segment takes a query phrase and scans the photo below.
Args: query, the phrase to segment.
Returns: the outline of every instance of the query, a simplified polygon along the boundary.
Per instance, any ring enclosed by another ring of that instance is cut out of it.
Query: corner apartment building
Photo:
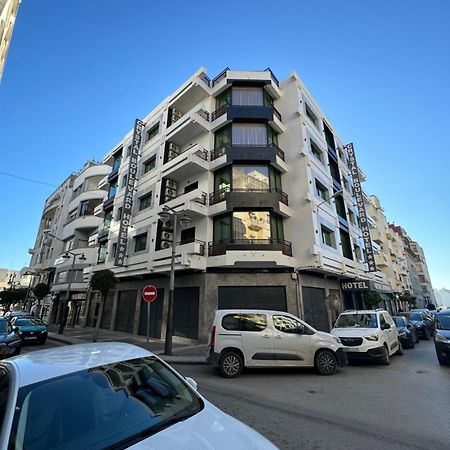
[[[391,288],[393,294],[398,300],[398,296],[412,291],[411,278],[410,280],[407,258],[405,254],[405,246],[402,238],[390,228],[379,199],[375,195],[371,195],[366,202],[367,211],[373,220],[373,225],[371,231],[371,236],[373,240],[377,245],[376,260],[377,267],[385,274]]]
[[[8,51],[16,18],[17,16],[20,0],[0,0],[0,81],[1,81]]]
[[[416,297],[416,302],[418,307],[425,307],[430,303],[435,304],[434,292],[432,286],[424,253],[422,248],[417,242],[412,240],[403,228],[394,224],[389,224],[389,228],[398,236],[402,239],[405,251],[411,283],[411,291],[410,293]]]
[[[97,256],[96,249],[89,247],[88,242],[90,235],[97,230],[102,220],[94,215],[95,208],[102,204],[107,193],[98,187],[100,181],[111,170],[110,166],[89,161],[85,165],[81,171],[68,177],[47,200],[44,208],[34,249],[30,251],[33,255],[31,261],[29,271],[35,274],[37,282],[44,282],[51,286],[53,308],[50,317],[50,321],[55,321],[61,312],[62,300],[66,300],[68,288],[70,282],[70,308],[69,323],[73,324],[83,318],[86,304],[86,293],[88,284],[83,275],[83,270],[96,262]],[[84,255],[85,261],[79,258]]]
[[[167,303],[172,240],[176,241],[176,267],[174,310],[174,332],[179,337],[206,340],[214,312],[217,308],[268,308],[288,311],[304,318],[319,329],[328,330],[339,309],[362,306],[362,292],[368,289],[391,290],[382,272],[369,272],[364,255],[364,244],[355,202],[348,155],[342,140],[295,72],[280,83],[271,71],[234,71],[226,69],[212,80],[202,68],[143,119],[144,127],[138,160],[131,158],[133,129],[104,157],[103,164],[112,167],[98,186],[108,191],[105,201],[93,212],[102,225],[90,238],[89,245],[98,248],[96,263],[90,270],[112,269],[121,282],[108,298],[103,313],[101,327],[139,334],[146,333],[146,312],[141,296],[142,287],[153,283],[158,289],[158,299],[151,304],[151,335],[159,338],[164,334]],[[123,265],[115,266],[125,191],[130,165],[137,177],[132,196],[132,214],[127,220],[128,229],[127,246]],[[173,234],[172,226],[161,223],[158,215],[166,206],[190,218],[190,226]],[[89,307],[88,325],[93,325],[98,318],[99,304],[94,297]]]

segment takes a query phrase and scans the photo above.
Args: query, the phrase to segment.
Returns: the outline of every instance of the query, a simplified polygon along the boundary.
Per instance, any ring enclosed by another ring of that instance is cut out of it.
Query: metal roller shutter
[[[306,322],[318,330],[328,332],[330,331],[328,323],[325,289],[309,287],[302,287],[302,291],[304,314],[304,318]]]
[[[137,290],[128,290],[126,291],[120,291],[119,294],[117,313],[115,323],[115,330],[131,333],[133,332],[134,322],[134,318],[136,302]]]
[[[103,306],[103,309],[100,327],[104,329],[109,329],[111,324],[114,295],[114,293],[112,292],[108,293],[105,303]]]
[[[264,309],[282,311],[287,311],[286,290],[284,286],[219,286],[218,291],[218,309]]]
[[[174,295],[174,335],[194,339],[198,339],[199,313],[199,287],[190,287],[188,288],[175,288]]]

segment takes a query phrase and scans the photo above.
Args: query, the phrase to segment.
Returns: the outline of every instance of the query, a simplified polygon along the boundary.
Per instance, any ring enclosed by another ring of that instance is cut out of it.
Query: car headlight
[[[341,341],[339,337],[334,336],[335,341],[339,344],[341,344]]]
[[[372,335],[368,336],[364,336],[364,340],[365,339],[369,341],[378,341],[378,336],[376,335]]]
[[[419,323],[415,324],[416,328],[421,328],[425,325],[422,323]]]
[[[450,341],[446,339],[443,335],[437,333],[435,336],[435,341],[445,343],[450,343]]]

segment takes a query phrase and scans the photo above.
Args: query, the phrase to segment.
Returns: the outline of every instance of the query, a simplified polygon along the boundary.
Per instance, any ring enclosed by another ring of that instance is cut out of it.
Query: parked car
[[[402,355],[402,346],[398,336],[396,325],[389,313],[384,310],[379,309],[377,310],[349,310],[340,314],[331,332],[335,336],[339,337],[346,348],[346,352],[348,359],[372,359],[377,360],[385,365],[389,365],[391,356],[396,353]]]
[[[22,343],[21,339],[16,333],[9,322],[4,318],[0,317],[0,359],[6,358],[12,356],[19,355],[21,351]],[[0,405],[0,412],[1,410],[1,403]]]
[[[415,344],[416,343],[420,342],[419,338],[417,334],[416,329],[412,323],[404,316],[396,316],[392,317],[397,327],[398,333],[399,338],[401,343],[404,348],[414,348]]]
[[[198,393],[195,381],[183,377],[152,353],[133,345],[122,343],[90,343],[37,351],[0,362],[0,412],[5,416],[0,418],[0,448],[43,449],[98,449],[113,448],[196,449],[203,448],[226,449],[276,449],[269,441],[252,429],[218,409]]]
[[[435,347],[438,360],[440,364],[450,364],[450,309],[442,309],[437,313],[435,317],[436,331],[434,338]]]
[[[433,336],[434,332],[434,321],[429,315],[424,312],[418,311],[413,311],[404,313],[403,314],[406,318],[412,322],[416,329],[417,334],[423,339],[428,340]]]
[[[328,333],[318,331],[300,319],[285,312],[265,310],[218,310],[215,315],[212,328],[209,350],[208,362],[218,367],[220,374],[225,377],[230,378],[237,377],[245,367],[315,367],[321,375],[330,375],[336,373],[337,369],[347,364],[346,357],[340,340]]]
[[[20,316],[12,318],[11,322],[13,327],[17,328],[17,333],[21,338],[23,343],[30,342],[36,342],[39,344],[45,344],[48,334],[48,328],[46,324],[40,318],[34,317],[27,317]]]
[[[433,311],[426,308],[414,308],[416,309],[412,309],[411,312],[420,312],[424,313],[428,316],[433,319],[434,317]]]
[[[4,318],[5,318],[11,322],[11,320],[15,317],[20,317],[18,316],[25,317],[31,317],[31,315],[29,312],[20,310],[13,310],[5,313]]]

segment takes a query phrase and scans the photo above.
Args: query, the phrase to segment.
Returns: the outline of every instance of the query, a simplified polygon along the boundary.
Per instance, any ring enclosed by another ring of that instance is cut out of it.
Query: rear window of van
[[[265,314],[244,313],[242,314],[229,314],[225,315],[222,319],[222,326],[225,330],[232,331],[246,331],[257,332],[262,331],[267,328],[267,318]]]

